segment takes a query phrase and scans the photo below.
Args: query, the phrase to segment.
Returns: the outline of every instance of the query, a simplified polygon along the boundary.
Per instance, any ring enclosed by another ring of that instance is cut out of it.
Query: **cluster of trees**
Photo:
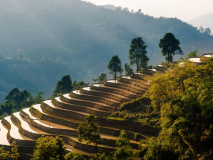
[[[143,40],[142,37],[138,37],[133,39],[130,46],[129,53],[130,65],[127,63],[125,63],[125,69],[126,75],[131,75],[133,72],[133,68],[132,70],[131,66],[136,65],[137,69],[136,70],[137,72],[142,69],[144,69],[147,67],[149,59],[147,55],[146,56],[147,52],[146,50],[147,46]],[[122,73],[123,71],[121,62],[119,57],[117,56],[119,55],[114,55],[109,62],[108,66],[107,66],[110,71],[110,74],[113,74],[113,78],[116,79],[117,75],[117,73]]]
[[[95,79],[92,80],[95,82],[102,83],[106,81],[107,79],[107,75],[105,73],[101,73],[99,77]]]
[[[9,115],[14,112],[19,111],[20,109],[28,107],[32,105],[33,104],[41,103],[41,102],[43,99],[42,94],[43,96],[43,92],[42,91],[38,92],[37,91],[37,95],[33,97],[30,92],[29,92],[26,90],[21,91],[17,88],[13,88],[8,94],[5,98],[5,100],[4,104],[0,104],[0,117]]]
[[[213,75],[213,57],[205,61],[206,65],[200,65],[196,66],[187,60],[189,58],[198,56],[197,50],[187,53],[183,66],[174,66],[170,72],[162,75],[157,75],[153,78],[148,92],[142,97],[122,105],[120,110],[112,114],[113,117],[122,117],[126,119],[141,120],[143,123],[153,127],[157,127],[161,129],[159,136],[155,138],[152,138],[148,141],[144,143],[147,145],[141,146],[141,158],[148,160],[157,160],[172,159],[177,160],[205,159],[209,160],[213,158],[212,150],[213,151],[212,143],[213,141],[213,129],[212,125],[213,117],[213,81],[212,83]],[[140,113],[143,117],[140,119]],[[158,123],[152,123],[153,120]]]
[[[52,97],[58,96],[64,94],[64,93],[68,93],[72,91],[73,90],[78,90],[89,85],[89,83],[85,83],[84,81],[78,81],[80,82],[74,81],[73,83],[70,77],[70,75],[66,75],[64,76],[63,76],[61,80],[58,81],[56,85],[56,89],[53,92]]]
[[[17,160],[20,156],[20,154],[18,152],[18,146],[17,148],[15,141],[14,143],[13,141],[12,146],[10,150],[5,150],[4,147],[0,147],[0,159],[3,160],[9,160],[7,159],[12,160]]]
[[[206,61],[206,65],[195,66],[189,62],[185,62],[184,67],[178,66],[174,67],[172,71],[166,74],[153,78],[149,93],[151,101],[154,108],[160,111],[161,115],[160,121],[162,130],[158,138],[153,138],[148,144],[146,148],[146,159],[172,159],[182,159],[186,160],[193,159],[213,159],[213,148],[212,144],[213,140],[213,124],[212,126],[213,118],[213,99],[212,101],[213,93],[213,60],[212,58]]]
[[[211,29],[208,27],[204,29],[201,25],[199,29],[197,29],[201,32],[199,33],[211,35]]]
[[[33,97],[31,93],[29,91],[25,90],[21,91],[17,88],[13,88],[8,94],[5,98],[5,100],[4,104],[0,104],[0,117],[10,115],[11,113],[19,111],[20,109],[28,107],[32,105],[32,104],[36,104],[40,103],[45,99],[42,97],[44,93],[43,91],[38,91],[36,95]],[[71,92],[73,90],[78,90],[84,87],[89,85],[89,83],[85,83],[84,81],[74,81],[73,83],[69,75],[64,75],[61,80],[58,81],[55,89],[53,92],[52,97],[53,97],[67,93]],[[106,75],[102,73],[98,79],[99,82],[105,81],[106,79]]]
[[[147,55],[147,49],[146,51],[147,46],[143,40],[142,37],[137,37],[132,40],[131,43],[129,51],[129,54],[130,64],[126,63],[125,65],[125,69],[126,75],[130,75],[133,73],[133,69],[131,67],[134,65],[136,65],[136,72],[140,72],[139,71],[147,68],[148,64],[149,58]],[[183,54],[182,50],[181,49],[179,40],[175,38],[174,34],[167,32],[161,40],[160,38],[159,47],[163,50],[161,50],[163,57],[164,55],[167,63],[174,61],[173,60],[173,56],[176,54]],[[122,73],[123,71],[120,59],[119,59],[118,55],[114,55],[109,62],[108,66],[107,66],[110,71],[111,74],[113,74],[113,78],[116,79],[117,72],[118,73]]]
[[[11,86],[15,86],[18,88],[24,88],[35,95],[37,90],[41,90],[45,92],[45,97],[50,97],[57,81],[58,77],[71,73],[72,77],[78,80],[82,79],[86,82],[88,82],[100,73],[108,73],[106,58],[109,60],[116,53],[123,62],[129,62],[128,57],[124,54],[129,48],[129,44],[133,38],[142,35],[148,46],[147,51],[151,60],[153,65],[159,64],[162,60],[159,57],[160,50],[158,49],[159,36],[163,36],[167,32],[173,32],[178,39],[183,42],[182,49],[188,51],[194,48],[205,50],[212,50],[213,35],[203,34],[196,28],[176,18],[164,18],[166,17],[157,18],[143,14],[141,10],[136,13],[131,13],[121,10],[109,10],[91,4],[84,1],[74,0],[54,0],[45,2],[38,0],[34,2],[23,0],[20,3],[27,7],[19,7],[16,5],[10,5],[14,0],[8,0],[1,3],[1,13],[0,13],[2,25],[0,32],[0,42],[0,68],[5,68],[0,71],[1,79],[0,90],[7,93],[12,89]],[[38,19],[29,18],[29,11]],[[39,5],[41,2],[43,5]],[[19,40],[17,43],[17,37]]]

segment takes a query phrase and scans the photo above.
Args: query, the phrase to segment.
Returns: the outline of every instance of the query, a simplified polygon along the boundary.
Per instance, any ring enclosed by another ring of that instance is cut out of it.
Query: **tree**
[[[62,79],[57,82],[56,88],[53,92],[53,96],[56,96],[62,94],[71,92],[73,88],[71,79],[69,75],[66,75],[62,77]]]
[[[89,144],[93,143],[95,147],[96,151],[96,153],[98,153],[99,147],[98,149],[98,144],[100,144],[102,139],[101,139],[99,131],[99,129],[96,122],[95,123],[96,118],[95,116],[90,114],[91,115],[86,116],[85,118],[85,122],[81,123],[78,127],[77,130],[78,134],[78,138],[79,142],[83,143],[84,140],[87,143],[85,144]],[[97,160],[98,158],[98,154],[95,155],[97,155]]]
[[[97,79],[93,79],[94,82],[102,83],[107,80],[107,75],[105,73],[101,73],[99,77]]]
[[[21,91],[17,88],[13,88],[8,94],[5,99],[7,103],[8,102],[9,102],[13,100],[21,105],[22,102],[28,98],[30,97],[28,96],[32,95],[26,90]]]
[[[20,154],[18,152],[18,147],[17,147],[15,142],[13,142],[12,145],[11,151],[5,151],[4,147],[0,147],[0,159],[3,160],[9,160],[7,159],[17,160],[20,156]]]
[[[201,32],[199,33],[204,33],[204,29],[201,25],[198,30]]]
[[[74,151],[70,152],[65,155],[65,160],[86,160],[83,156],[82,154],[81,156],[81,154]]]
[[[143,40],[142,37],[138,37],[133,39],[130,46],[129,53],[130,65],[131,65],[135,64],[137,68],[136,71],[139,71],[140,68],[145,69],[147,66],[149,59],[146,54],[147,52],[146,50],[147,46]]]
[[[110,71],[110,74],[113,74],[114,79],[116,79],[116,76],[117,72],[122,73],[123,69],[122,68],[121,62],[118,56],[116,55],[114,56],[113,56],[109,62],[108,66],[107,66]]]
[[[207,29],[206,27],[204,33],[209,34],[207,35],[211,35],[211,30],[208,26]]]
[[[125,68],[126,76],[129,76],[133,74],[133,69],[130,67],[131,66],[126,63],[125,64]]]
[[[114,157],[114,160],[133,160],[137,159],[138,155],[137,156],[137,151],[133,149],[130,145],[129,139],[127,135],[124,130],[122,130],[120,135],[117,139],[116,142],[116,146],[117,144],[116,150],[113,157]]]
[[[186,55],[186,59],[198,57],[198,50],[195,50],[190,52]]]
[[[212,159],[213,155],[213,145],[212,147],[213,139],[213,99],[212,101],[213,93],[213,58],[206,61],[206,65],[193,66],[190,62],[185,62],[184,67],[178,66],[174,67],[172,71],[164,75],[156,77],[152,80],[151,85],[149,92],[150,98],[153,105],[158,107],[161,112],[161,124],[162,130],[159,137],[158,137],[160,144],[168,145],[174,152],[174,153],[179,155],[179,159]]]
[[[37,104],[42,102],[44,99],[42,96],[44,93],[43,91],[37,91],[37,94],[34,98],[34,103],[38,103]]]
[[[163,57],[164,55],[167,62],[172,62],[173,60],[173,55],[178,54],[182,54],[182,51],[180,45],[179,47],[180,43],[179,40],[175,38],[174,34],[170,33],[166,33],[162,39],[160,39],[159,47],[163,50],[161,50]]]
[[[1,115],[2,113],[7,112],[8,114],[12,114],[11,113],[19,110],[24,107],[29,106],[33,103],[31,100],[31,93],[26,90],[21,91],[17,88],[13,88],[8,94],[5,98],[5,102],[4,105],[1,105],[0,112]]]
[[[80,82],[74,81],[73,84],[73,90],[78,90],[89,85],[89,83],[85,83],[84,81],[78,81]]]
[[[36,148],[33,154],[33,160],[50,160],[54,158],[54,159],[59,160],[64,160],[65,152],[64,142],[62,138],[58,137],[55,138],[51,137],[45,137],[43,136],[39,138],[36,143]]]

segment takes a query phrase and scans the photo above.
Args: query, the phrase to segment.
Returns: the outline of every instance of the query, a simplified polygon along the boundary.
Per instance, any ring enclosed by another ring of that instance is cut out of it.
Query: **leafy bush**
[[[84,156],[79,153],[72,151],[68,153],[65,155],[65,160],[87,160],[83,157]]]

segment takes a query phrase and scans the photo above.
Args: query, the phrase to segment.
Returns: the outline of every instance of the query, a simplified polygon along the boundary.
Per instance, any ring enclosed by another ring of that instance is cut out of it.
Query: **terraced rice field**
[[[95,148],[92,144],[90,145],[80,144],[77,139],[77,126],[84,121],[84,117],[90,114],[97,116],[97,123],[100,128],[100,131],[103,142],[99,146],[104,152],[109,153],[114,151],[116,146],[116,139],[120,134],[120,130],[125,130],[131,140],[130,141],[132,147],[137,148],[139,140],[145,138],[158,134],[156,130],[141,125],[131,121],[122,121],[110,119],[107,118],[112,112],[118,109],[123,102],[127,102],[143,95],[149,87],[148,82],[144,79],[142,74],[135,74],[131,77],[127,76],[121,77],[117,80],[109,80],[103,84],[94,84],[90,87],[86,87],[81,90],[76,90],[53,99],[44,101],[43,103],[34,105],[19,112],[13,113],[13,115],[6,117],[0,121],[0,146],[10,146],[14,140],[19,147],[19,151],[24,159],[28,159],[32,155],[36,140],[43,135],[53,136],[55,137],[60,135],[64,140],[67,151],[76,151],[86,155],[91,154],[95,152]]]

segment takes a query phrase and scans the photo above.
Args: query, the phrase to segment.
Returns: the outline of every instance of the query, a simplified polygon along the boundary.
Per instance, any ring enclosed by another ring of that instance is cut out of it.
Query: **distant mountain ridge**
[[[4,69],[0,69],[0,90],[8,93],[12,88],[17,87],[22,90],[26,89],[34,94],[38,91],[44,91],[47,97],[51,95],[57,82],[64,75],[70,74],[72,80],[83,80],[91,83],[93,78],[97,78],[100,73],[109,73],[107,65],[112,56],[116,54],[120,57],[122,64],[129,62],[128,53],[131,41],[134,37],[142,36],[148,47],[147,49],[150,60],[149,64],[155,65],[161,63],[164,59],[158,46],[160,39],[168,32],[172,32],[180,41],[182,49],[186,53],[192,50],[199,49],[203,52],[209,52],[213,51],[213,37],[206,34],[202,34],[194,27],[176,18],[157,18],[139,13],[132,13],[116,8],[115,10],[105,9],[104,7],[96,6],[90,3],[77,0],[39,0],[35,1],[21,0],[17,3],[13,0],[0,0],[1,4],[0,16],[1,20],[0,33],[0,67]],[[11,56],[11,60],[6,58]]]
[[[199,17],[195,19],[189,21],[189,23],[193,25],[198,27],[199,28],[201,26],[205,28],[209,27],[211,30],[213,35],[213,20],[212,22],[213,18],[213,11],[212,13],[206,14]]]
[[[107,9],[116,10],[117,7],[113,6],[115,5],[108,4],[106,5],[99,5]]]

